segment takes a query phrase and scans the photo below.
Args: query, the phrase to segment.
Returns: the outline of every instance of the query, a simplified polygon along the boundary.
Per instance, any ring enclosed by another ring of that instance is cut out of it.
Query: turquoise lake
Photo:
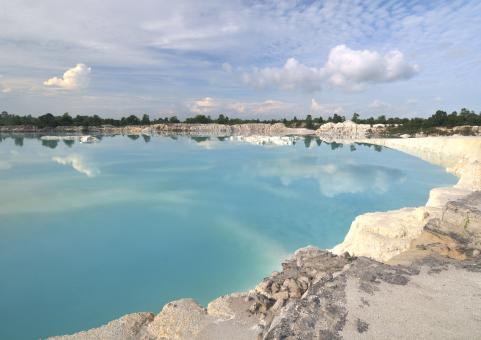
[[[0,339],[35,339],[93,328],[130,312],[145,311],[158,312],[167,301],[191,296],[204,305],[220,295],[251,288],[263,278],[279,268],[281,261],[298,248],[309,245],[330,248],[343,240],[353,219],[361,213],[424,205],[432,187],[452,185],[457,179],[438,167],[397,151],[369,145],[329,144],[313,138],[292,138],[257,140],[253,138],[213,138],[116,136],[103,137],[99,143],[81,144],[76,141],[47,141],[36,138],[0,138]]]

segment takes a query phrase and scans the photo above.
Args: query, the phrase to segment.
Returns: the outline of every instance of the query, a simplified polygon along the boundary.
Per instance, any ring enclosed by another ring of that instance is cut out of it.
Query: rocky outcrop
[[[407,250],[410,246],[411,241],[420,235],[424,226],[427,221],[427,217],[423,208],[403,208],[403,209],[384,212],[367,213],[359,216],[352,222],[350,229],[342,244],[336,246],[333,250],[334,253],[340,254],[347,252],[358,255],[367,256],[380,261],[386,261],[402,252]]]
[[[477,191],[457,200],[448,202],[443,209],[441,217],[437,221],[439,222],[430,224],[430,230],[449,235],[451,237],[457,240],[466,247],[474,249],[481,248],[481,191]]]
[[[383,124],[375,124],[371,126],[370,124],[357,124],[351,121],[346,121],[341,123],[327,123],[320,126],[316,131],[316,135],[322,138],[327,140],[350,139],[361,139],[373,137],[378,137],[384,133],[387,127]]]
[[[369,213],[358,216],[354,221],[344,241],[333,249],[333,253],[340,254],[347,252],[359,256],[366,256],[381,261],[387,261],[410,248],[411,242],[422,234],[424,225],[431,219],[440,218],[444,207],[447,202],[457,200],[477,190],[481,190],[481,138],[475,137],[427,137],[412,139],[370,139],[361,141],[396,149],[423,159],[431,163],[445,167],[449,171],[460,177],[459,181],[454,187],[442,188],[436,188],[431,191],[429,200],[425,207],[395,210],[397,211]]]
[[[481,136],[481,126],[458,126],[450,128],[444,127],[438,127],[430,129],[426,131],[421,131],[414,134],[404,134],[398,135],[393,133],[391,129],[396,127],[395,125],[381,124],[357,124],[351,121],[347,121],[340,123],[327,123],[322,125],[316,130],[316,134],[320,137],[329,141],[335,141],[341,139],[347,139],[351,140],[356,139],[387,137],[392,137],[409,138],[414,137],[418,138],[430,136]]]

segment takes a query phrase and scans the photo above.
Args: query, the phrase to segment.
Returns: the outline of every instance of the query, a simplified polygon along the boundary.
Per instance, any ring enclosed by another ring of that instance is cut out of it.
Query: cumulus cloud
[[[218,108],[219,104],[217,101],[210,97],[206,97],[201,99],[195,100],[192,104],[190,108],[191,112],[199,114],[205,114],[211,112],[215,109]]]
[[[391,82],[411,78],[417,73],[419,69],[418,65],[408,63],[401,52],[397,50],[391,51],[384,55],[375,51],[365,50],[353,50],[344,45],[338,45],[331,50],[324,68],[325,73],[330,84],[334,86],[350,90],[362,90],[367,83],[376,83]]]
[[[91,68],[81,63],[74,67],[69,69],[64,73],[62,78],[54,77],[44,81],[44,85],[48,87],[58,88],[68,90],[74,90],[82,88],[87,87],[90,79]]]
[[[302,64],[294,58],[289,58],[286,62],[283,67],[279,68],[273,67],[269,67],[261,69],[256,69],[251,73],[244,73],[243,77],[243,81],[248,84],[258,88],[263,88],[273,86],[278,86],[283,89],[288,89],[288,90],[301,88],[302,89],[309,92],[320,90],[321,82],[323,78],[323,73],[322,69],[306,66]]]
[[[258,88],[263,88],[274,86],[289,90],[294,89],[301,89],[308,92],[319,91],[324,82],[334,87],[338,87],[348,90],[362,90],[366,84],[390,82],[412,78],[418,71],[418,65],[408,63],[400,51],[394,50],[382,55],[376,51],[364,50],[353,50],[344,45],[338,45],[330,50],[327,61],[323,67],[319,68],[306,66],[292,57],[287,60],[282,68],[271,67],[256,69],[252,72],[243,74],[243,82]]]
[[[86,164],[82,157],[81,157],[77,155],[71,155],[69,156],[63,157],[57,156],[53,157],[52,160],[62,165],[66,165],[70,166],[77,171],[86,175],[89,177],[94,177],[100,173],[100,171],[94,167],[90,166],[91,165]]]

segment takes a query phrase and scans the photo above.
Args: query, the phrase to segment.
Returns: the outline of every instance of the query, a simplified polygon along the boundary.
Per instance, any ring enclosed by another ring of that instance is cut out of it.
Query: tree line
[[[86,115],[77,115],[73,118],[68,112],[58,116],[49,113],[36,117],[30,115],[22,116],[13,114],[3,111],[0,115],[0,126],[34,126],[38,128],[54,128],[58,126],[80,126],[84,127],[108,125],[118,127],[132,125],[171,124],[182,122],[175,116],[152,119],[146,114],[139,118],[135,115],[130,115],[119,119],[109,118],[103,118],[97,115],[90,116]],[[460,112],[454,111],[448,114],[446,111],[438,110],[431,116],[427,118],[405,118],[391,117],[387,118],[383,115],[376,117],[362,118],[358,113],[354,113],[351,118],[353,122],[361,124],[389,124],[391,133],[412,133],[420,131],[427,131],[440,127],[449,128],[466,125],[481,126],[481,113],[477,114],[473,111],[463,108]],[[273,119],[269,120],[251,119],[232,118],[220,113],[217,118],[200,114],[193,117],[189,117],[183,120],[184,123],[199,124],[225,124],[230,125],[246,123],[282,123],[288,127],[302,127],[310,129],[317,129],[320,125],[331,122],[337,123],[346,121],[346,117],[336,114],[331,115],[327,118],[320,117],[314,117],[310,114],[303,118],[299,118],[295,116],[291,119]]]

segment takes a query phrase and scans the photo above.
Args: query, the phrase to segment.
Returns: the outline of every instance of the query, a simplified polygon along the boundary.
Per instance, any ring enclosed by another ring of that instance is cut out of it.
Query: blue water
[[[298,140],[290,146],[257,145],[244,141],[212,138],[164,137],[119,137],[103,137],[100,143],[86,144],[46,141],[24,138],[0,140],[0,339],[29,339],[69,333],[97,326],[124,314],[139,311],[159,311],[166,301],[191,296],[203,304],[220,295],[250,288],[280,265],[281,260],[296,249],[311,244],[327,249],[342,241],[354,217],[361,213],[425,204],[430,188],[454,184],[455,178],[439,168],[397,151],[373,146],[328,144],[315,139]]]

